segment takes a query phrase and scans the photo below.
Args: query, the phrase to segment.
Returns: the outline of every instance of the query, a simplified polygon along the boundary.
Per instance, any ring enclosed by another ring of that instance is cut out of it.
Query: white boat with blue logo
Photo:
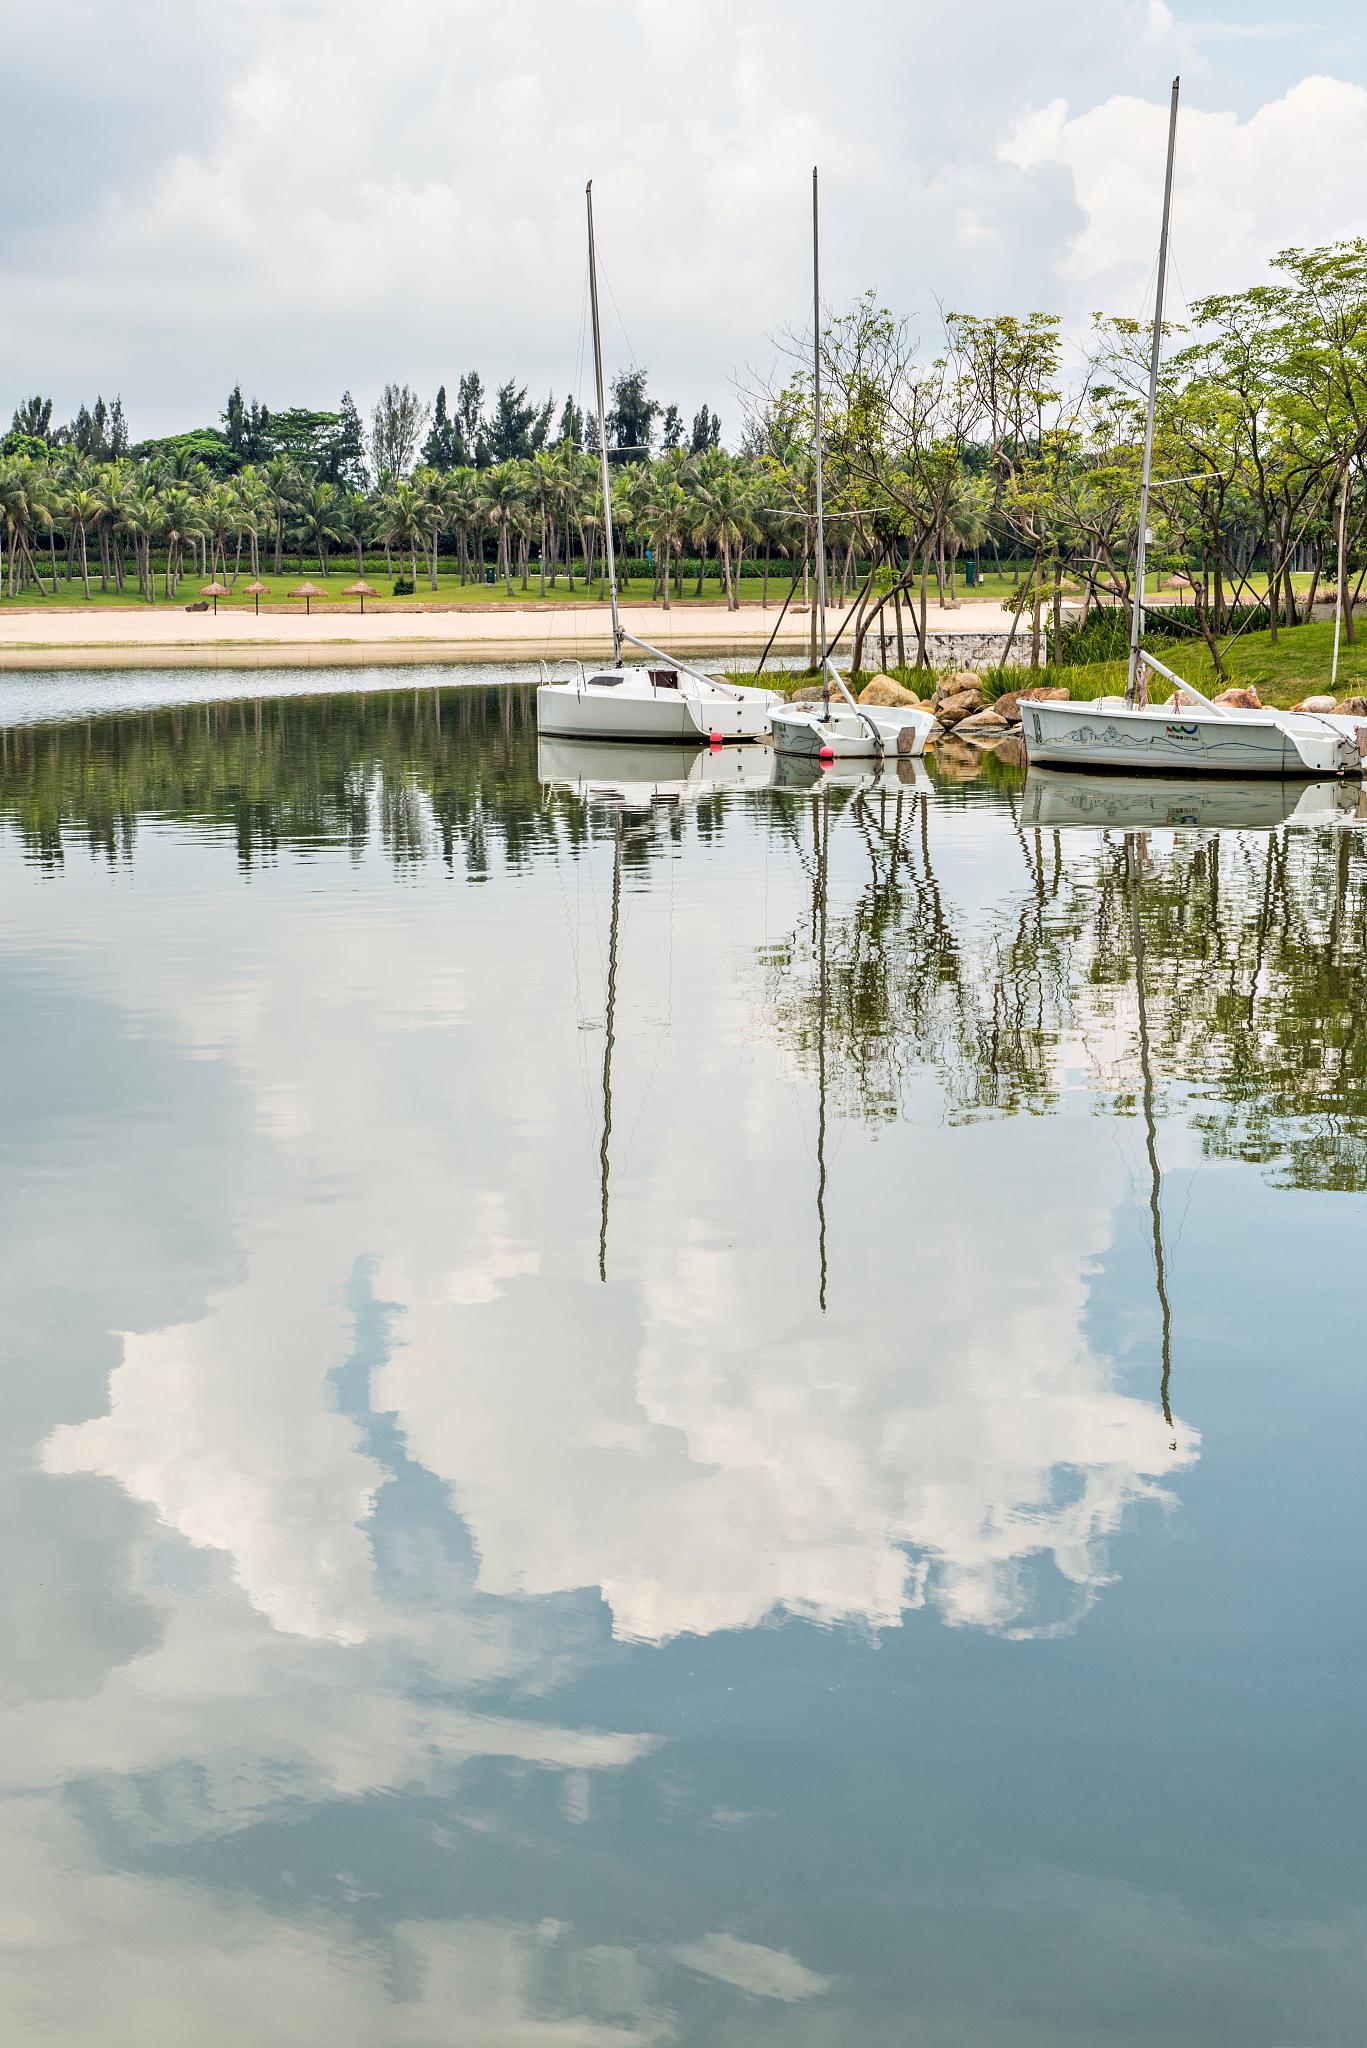
[[[1140,657],[1141,667],[1157,671],[1175,684],[1172,697],[1163,704],[1127,704],[1123,699],[1018,701],[1030,765],[1172,775],[1274,776],[1295,779],[1362,775],[1366,723],[1343,714],[1244,709],[1210,703],[1147,652]]]

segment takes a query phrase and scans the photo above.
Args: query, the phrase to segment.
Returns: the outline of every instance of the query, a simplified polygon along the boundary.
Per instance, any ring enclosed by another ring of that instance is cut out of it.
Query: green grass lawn
[[[534,573],[525,590],[515,575],[513,599],[508,598],[505,583],[463,582],[453,573],[440,572],[435,593],[420,567],[417,590],[410,596],[395,597],[392,592],[393,577],[385,573],[383,563],[367,560],[366,577],[385,606],[413,608],[426,604],[499,605],[525,606],[540,603],[538,580]],[[292,567],[278,577],[266,570],[260,578],[269,588],[261,597],[261,605],[286,604],[293,610],[303,610],[303,599],[291,599],[288,592],[304,580],[327,592],[326,602],[357,608],[358,600],[342,595],[358,574],[353,560],[323,576],[315,564],[301,574]],[[11,598],[0,595],[0,611],[87,608],[79,580],[69,584],[61,578],[56,596],[30,589]],[[587,587],[577,571],[572,595],[562,571],[553,590],[547,585],[546,603],[607,603],[596,579]],[[133,583],[121,595],[116,591],[100,592],[97,573],[92,576],[90,606],[149,609]],[[159,572],[156,604],[178,609],[199,599],[203,580],[199,575],[183,577],[177,596],[167,599]],[[650,603],[652,586],[648,577],[640,575],[618,584],[623,603]],[[220,609],[252,611],[254,599],[242,593],[252,574],[244,567],[232,597],[218,600]],[[759,603],[764,595],[763,577],[746,573],[740,580],[741,601]],[[773,573],[768,586],[769,606],[776,616],[788,588],[788,576]],[[726,600],[722,583],[709,572],[704,582],[702,602],[713,606]],[[684,607],[696,602],[696,575],[686,579],[682,598],[671,592],[671,604]]]
[[[1153,649],[1164,664],[1209,696],[1222,687],[1254,685],[1264,704],[1286,709],[1307,695],[1329,693],[1334,629],[1331,621],[1318,621],[1298,627],[1280,629],[1275,646],[1267,632],[1243,634],[1226,647],[1224,684],[1216,681],[1210,656],[1204,646],[1187,641]],[[1075,698],[1087,698],[1124,692],[1127,663],[1121,659],[1039,672],[1039,681],[1066,685]],[[1337,679],[1332,692],[1339,697],[1367,694],[1367,623],[1359,618],[1355,643],[1341,639]],[[1003,687],[1018,687],[1014,670]],[[1152,690],[1156,700],[1166,694],[1166,686]]]

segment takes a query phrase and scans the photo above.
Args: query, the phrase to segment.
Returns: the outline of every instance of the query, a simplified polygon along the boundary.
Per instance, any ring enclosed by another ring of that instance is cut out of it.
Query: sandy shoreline
[[[612,653],[606,611],[596,605],[371,613],[320,611],[312,614],[229,611],[189,614],[179,607],[7,611],[0,605],[0,669],[102,667],[343,665],[446,661],[603,659]],[[623,607],[625,629],[677,655],[705,655],[718,662],[760,653],[778,620],[778,608],[749,604],[732,613],[723,606]],[[1006,632],[1010,619],[997,604],[973,604],[950,611],[931,607],[927,624],[935,632]],[[805,648],[811,626],[807,615],[788,613],[779,629],[774,648],[790,654]]]

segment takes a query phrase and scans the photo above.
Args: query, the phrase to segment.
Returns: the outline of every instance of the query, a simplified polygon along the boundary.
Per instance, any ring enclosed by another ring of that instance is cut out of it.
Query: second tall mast
[[[622,630],[620,625],[615,570],[615,550],[612,517],[610,476],[606,438],[605,395],[597,283],[592,188],[592,179],[586,186],[590,299],[595,368],[598,431],[603,507],[605,556],[616,666],[622,666]]]

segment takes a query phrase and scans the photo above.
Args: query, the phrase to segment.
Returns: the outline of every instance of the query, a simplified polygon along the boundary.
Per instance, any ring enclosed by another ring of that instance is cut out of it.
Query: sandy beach
[[[8,610],[0,604],[0,668],[216,665],[225,667],[451,661],[602,659],[612,653],[607,611],[601,606],[546,606],[367,612],[316,609],[313,613],[222,609],[218,614],[187,612],[180,606]],[[624,629],[678,655],[703,655],[720,662],[759,654],[774,629],[779,608],[749,604],[732,613],[723,606],[624,607]],[[995,602],[929,610],[928,625],[933,632],[1006,632],[1011,620]],[[810,618],[790,611],[780,626],[774,647],[790,654],[807,645]]]

